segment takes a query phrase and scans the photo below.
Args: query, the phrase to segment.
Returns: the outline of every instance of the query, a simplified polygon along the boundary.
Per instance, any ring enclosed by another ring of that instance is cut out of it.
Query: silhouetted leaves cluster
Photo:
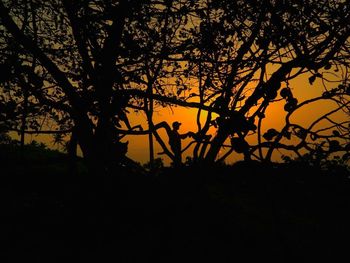
[[[296,110],[315,101],[330,100],[346,114],[349,93],[348,74],[349,3],[345,1],[285,1],[281,4],[277,1],[215,1],[211,0],[141,1],[134,0],[122,1],[50,1],[46,3],[35,0],[17,2],[8,0],[0,5],[1,16],[0,45],[1,96],[0,103],[2,125],[9,130],[34,131],[49,127],[54,130],[73,130],[84,156],[105,166],[111,152],[123,159],[125,152],[119,141],[126,135],[136,133],[133,127],[138,127],[144,122],[130,117],[135,113],[143,112],[149,125],[149,132],[145,127],[137,130],[139,134],[153,133],[165,152],[169,152],[164,138],[158,135],[153,123],[153,113],[160,108],[180,106],[198,110],[197,134],[206,139],[195,139],[192,155],[194,162],[204,159],[209,162],[215,162],[221,149],[231,137],[240,139],[232,145],[233,152],[242,153],[242,148],[251,147],[251,153],[259,149],[259,159],[264,159],[261,148],[270,147],[266,159],[270,159],[276,146],[296,152],[303,150],[312,152],[315,147],[308,142],[308,137],[317,146],[322,138],[338,137],[341,148],[328,147],[333,150],[344,149],[342,140],[347,140],[346,124],[332,120],[339,133],[332,133],[334,127],[322,132],[315,130],[316,124],[309,128],[291,123],[290,119]],[[280,133],[269,126],[263,135],[260,131],[270,105],[281,100],[278,93],[285,102],[286,122]],[[291,88],[292,80],[306,75],[310,85],[317,84],[323,85],[323,95],[306,101],[293,95],[295,89],[304,89],[302,85]],[[266,141],[276,140],[274,144],[264,142],[257,146],[242,146],[249,135],[262,136]],[[283,140],[294,136],[303,142],[293,146],[283,144]],[[319,119],[332,119],[327,114]]]

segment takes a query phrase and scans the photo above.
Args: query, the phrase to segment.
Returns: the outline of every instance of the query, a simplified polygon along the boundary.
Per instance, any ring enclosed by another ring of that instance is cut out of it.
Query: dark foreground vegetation
[[[74,0],[2,0],[0,4],[0,182],[2,222],[0,236],[3,242],[0,262],[97,262],[228,262],[317,262],[322,259],[331,262],[348,262],[350,190],[349,173],[343,164],[350,161],[350,1],[338,0],[299,1],[255,0]],[[128,158],[128,142],[135,139],[130,135],[148,140],[149,166],[142,167]],[[66,148],[67,155],[47,149],[39,144],[24,145],[30,136],[52,134],[54,146]],[[175,168],[160,168],[157,145],[161,147],[161,153],[172,161]],[[285,159],[283,164],[270,163],[278,152],[290,156],[298,156],[299,160]],[[175,112],[175,107],[188,112],[176,121],[161,112]],[[232,165],[222,165],[232,154],[246,161]],[[17,131],[21,143],[13,144],[9,135]],[[79,148],[84,159],[76,156]],[[187,164],[182,165],[186,150]]]
[[[322,170],[299,163],[265,165],[257,163],[237,163],[231,166],[205,167],[184,167],[180,169],[164,168],[153,174],[144,174],[129,171],[125,167],[117,176],[113,174],[97,177],[90,177],[81,163],[74,173],[68,172],[71,168],[64,155],[57,152],[41,149],[38,145],[25,148],[25,155],[21,157],[15,147],[2,145],[0,154],[2,171],[1,176],[2,224],[1,229],[2,249],[1,262],[184,262],[254,262],[251,260],[265,260],[277,262],[316,262],[321,259],[336,262],[344,256],[348,257],[350,190],[349,172],[344,168],[335,166],[327,170]]]

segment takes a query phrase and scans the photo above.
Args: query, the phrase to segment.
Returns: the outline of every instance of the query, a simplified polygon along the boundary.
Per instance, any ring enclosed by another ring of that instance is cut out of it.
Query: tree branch
[[[2,2],[0,2],[0,12],[1,20],[3,24],[6,28],[18,42],[20,44],[26,49],[33,54],[50,73],[57,83],[63,90],[67,95],[70,102],[73,106],[74,110],[80,109],[80,110],[84,107],[81,99],[74,89],[74,88],[68,80],[65,75],[42,51],[32,40],[21,31],[11,17],[10,18],[9,12]]]

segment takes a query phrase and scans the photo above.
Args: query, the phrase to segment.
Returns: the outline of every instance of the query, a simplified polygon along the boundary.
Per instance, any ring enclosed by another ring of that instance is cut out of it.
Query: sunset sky
[[[172,122],[177,121],[182,122],[179,133],[196,132],[198,129],[196,121],[197,110],[192,108],[188,108],[177,106],[162,108],[157,105],[154,109],[153,118],[154,125],[165,120],[171,126]],[[306,100],[323,95],[324,88],[320,79],[316,79],[312,86],[309,82],[310,74],[304,74],[288,82],[294,96],[301,103]],[[322,100],[296,111],[292,116],[291,121],[306,128],[315,120],[337,106],[334,102]],[[265,113],[266,117],[263,121],[262,128],[262,134],[267,130],[271,128],[280,131],[284,124],[287,112],[283,109],[286,102],[279,95],[276,99],[281,101],[271,103]],[[129,144],[127,156],[141,163],[145,163],[149,161],[149,144],[148,135],[127,135],[123,140],[124,142],[128,141]],[[267,77],[263,81],[267,81],[283,60],[293,60],[294,54],[287,49],[287,55],[279,57],[273,60],[274,65],[267,66]],[[148,129],[145,112],[133,113],[131,109],[129,117],[132,126],[141,124],[144,130]],[[52,137],[48,135],[26,135],[26,142],[33,140],[46,143],[50,147],[62,150],[62,146],[54,145]],[[165,164],[169,164],[170,160],[166,155],[158,155],[158,153],[163,151],[158,143],[154,139],[155,153],[155,157],[160,157],[164,160]],[[331,117],[338,122],[350,118],[347,114],[340,111],[335,114]],[[225,160],[229,163],[242,159],[243,155],[234,152]],[[246,138],[249,144],[253,145],[257,143],[257,137],[255,132]],[[160,129],[159,132],[165,143],[169,142],[164,129]],[[280,155],[286,153],[275,150],[273,160],[280,160]],[[183,160],[185,160],[186,156],[191,155],[192,148],[189,148],[183,155]],[[323,121],[318,124],[316,128],[327,127],[328,123]],[[184,140],[182,146],[184,147],[193,140],[190,138]],[[253,77],[248,87],[249,88],[255,89]],[[208,132],[213,135],[215,134],[215,129],[213,128]],[[259,51],[259,45],[252,44],[252,50],[255,46]],[[195,91],[197,84],[190,83]],[[219,157],[225,153],[225,148],[219,155]],[[12,133],[13,137],[19,138],[17,134]],[[166,78],[167,81],[172,82],[172,78]],[[330,74],[326,77],[336,78]],[[283,82],[280,91],[286,84]],[[174,89],[178,88],[176,85],[172,85]],[[136,87],[145,90],[142,86]],[[170,93],[176,94],[176,90]],[[217,86],[218,90],[223,87]],[[257,53],[256,57],[262,55]],[[258,70],[254,73],[260,74]],[[236,45],[239,47],[239,40]],[[340,83],[333,83],[336,86]],[[338,75],[338,80],[342,77]],[[255,54],[251,59],[255,58]],[[222,72],[220,67],[220,74]],[[206,113],[202,111],[203,115]]]
[[[158,108],[154,115],[154,123],[158,123],[165,120],[170,124],[174,121],[179,121],[183,124],[180,127],[180,133],[185,133],[189,131],[197,131],[196,118],[196,110],[194,109],[179,107],[173,107],[172,110],[168,109],[160,109]],[[310,86],[308,79],[308,75],[298,77],[298,78],[290,82],[290,87],[292,88],[294,96],[298,99],[299,103],[310,98],[322,95],[324,90],[321,84],[320,80],[316,80],[314,84]],[[323,100],[322,102],[318,102],[304,108],[294,114],[292,120],[296,123],[305,125],[305,128],[312,122],[325,113],[334,108],[335,104]],[[125,138],[125,141],[129,141],[129,151],[128,156],[140,162],[144,163],[149,160],[148,140],[148,136],[130,136]],[[266,117],[263,122],[263,132],[270,128],[281,129],[283,126],[286,113],[283,109],[285,102],[281,100],[281,102],[272,103],[269,107],[266,113]],[[242,158],[242,154],[232,153],[230,157],[227,160],[228,163],[233,162]],[[134,115],[134,122],[137,123],[141,120],[146,120],[143,114]],[[339,120],[349,118],[343,113],[335,115],[336,120]],[[256,142],[256,134],[255,134],[248,137],[248,141],[252,143]],[[191,142],[191,137],[182,141],[184,147]],[[155,153],[162,151],[157,142],[155,142]],[[187,155],[191,155],[191,147],[183,155],[183,160]],[[168,165],[169,161],[166,155],[159,155],[161,156]],[[161,132],[162,138],[166,138],[166,134],[163,129]],[[275,160],[279,160],[278,152],[276,152]],[[144,121],[143,126],[147,127]],[[212,130],[213,134],[216,131]]]
[[[153,118],[155,124],[166,120],[170,126],[174,120],[182,123],[179,132],[184,133],[190,131],[197,132],[196,118],[197,110],[195,109],[176,106],[169,108],[162,108],[159,106],[155,108]],[[322,95],[324,89],[320,80],[316,80],[312,86],[308,80],[309,75],[303,75],[289,82],[294,95],[300,103],[307,99]],[[302,125],[306,128],[311,123],[323,114],[334,108],[335,104],[324,100],[320,102],[314,103],[294,113],[293,122]],[[128,152],[127,156],[136,161],[146,164],[149,160],[149,146],[148,135],[128,135],[122,140],[129,142]],[[262,133],[271,128],[279,130],[283,127],[286,114],[283,108],[285,101],[282,101],[270,104],[266,112],[266,117],[263,121],[262,129]],[[53,138],[49,135],[26,135],[26,142],[28,143],[32,140],[43,142],[51,148],[62,150],[62,146],[57,145],[53,145]],[[146,118],[144,113],[133,113],[130,119],[131,126],[141,124],[144,129],[148,129]],[[170,160],[165,154],[159,155],[157,154],[163,151],[154,138],[155,158],[161,157],[166,165],[170,165]],[[231,163],[243,158],[242,154],[233,153],[226,159],[226,163]],[[346,114],[339,112],[332,117],[338,121],[349,118]],[[281,154],[291,154],[281,151],[275,151],[273,158],[276,161],[280,160]],[[255,144],[257,139],[256,133],[246,138],[250,144]],[[168,142],[167,136],[164,129],[159,129],[158,132],[166,143]],[[183,153],[183,160],[192,153],[193,146]],[[187,138],[182,141],[182,148],[191,142],[192,138]],[[215,134],[215,129],[211,128],[211,134]],[[18,138],[17,133],[12,133],[13,137]]]

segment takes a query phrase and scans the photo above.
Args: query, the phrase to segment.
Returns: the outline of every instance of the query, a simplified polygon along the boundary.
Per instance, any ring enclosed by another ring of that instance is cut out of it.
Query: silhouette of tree
[[[305,106],[313,103],[328,100],[337,104],[330,110],[330,114],[347,109],[348,105],[349,27],[349,4],[343,1],[314,1],[305,3],[292,1],[222,1],[196,1],[192,9],[187,9],[186,16],[189,21],[179,34],[187,45],[183,45],[176,56],[166,57],[166,62],[178,62],[176,90],[169,93],[147,94],[156,101],[198,109],[197,120],[198,129],[194,139],[193,161],[223,161],[233,152],[244,154],[244,159],[270,160],[275,149],[282,149],[294,152],[300,156],[301,152],[312,152],[316,146],[309,148],[316,142],[306,143],[307,136],[299,143],[294,140],[301,137],[304,130],[310,135],[313,127],[301,129],[290,125],[289,119],[295,112],[304,110]],[[264,134],[261,127],[270,105],[283,102],[284,106],[286,125],[281,131],[271,128]],[[308,77],[310,86],[316,81],[324,86],[313,99],[298,102],[298,98],[292,94],[303,87],[292,87],[293,80],[304,76]],[[341,140],[344,145],[349,139],[348,132],[327,134]],[[257,145],[250,145],[246,138],[252,135],[257,136]],[[333,126],[346,126],[347,121],[341,122],[337,116],[333,121]],[[191,83],[187,93],[182,98],[183,85],[186,81]],[[140,90],[128,90],[134,95],[145,96]],[[224,148],[228,148],[224,155],[218,158],[218,154]],[[292,143],[281,143],[281,138],[288,140],[292,137]],[[316,123],[328,118],[328,114],[324,114]],[[171,85],[164,85],[163,90],[171,91]],[[209,131],[214,128],[215,132],[214,137]],[[265,148],[269,149],[264,153]]]
[[[197,109],[197,132],[193,136],[193,161],[223,161],[233,152],[243,154],[245,159],[270,160],[276,149],[291,150],[300,156],[305,152],[314,152],[321,147],[330,154],[340,149],[345,152],[349,139],[348,122],[330,118],[333,113],[349,109],[349,80],[347,71],[349,64],[349,2],[340,0],[328,1],[277,1],[271,0],[225,1],[203,0],[198,1],[112,0],[74,1],[58,0],[46,2],[31,0],[14,1],[8,0],[0,3],[1,71],[10,73],[1,78],[2,95],[1,106],[7,109],[5,116],[8,125],[23,132],[29,121],[32,110],[36,130],[41,126],[37,116],[43,116],[53,122],[58,132],[66,133],[74,130],[74,146],[77,141],[89,165],[100,168],[124,161],[128,146],[120,141],[126,134],[148,134],[150,143],[150,166],[154,160],[153,135],[169,157],[174,157],[157,131],[161,127],[169,127],[163,123],[159,126],[153,123],[154,107],[167,107],[178,106]],[[334,101],[337,106],[308,127],[292,122],[291,117],[310,103],[326,100]],[[292,87],[290,83],[299,76],[308,76],[310,84],[323,83],[324,91],[320,96],[299,102],[294,94],[298,87]],[[264,134],[262,124],[270,105],[284,102],[285,126],[279,131],[270,127]],[[146,112],[148,129],[140,129],[140,123],[130,123],[129,118],[130,110]],[[334,123],[324,130],[317,127],[324,120]],[[253,134],[257,136],[257,144],[253,145],[246,139]],[[228,149],[222,156],[217,157],[223,148]],[[287,144],[283,141],[290,138],[293,143]],[[15,117],[11,112],[19,112]]]
[[[183,56],[191,65],[193,78],[197,78],[198,90],[194,96],[200,104],[198,114],[198,145],[195,149],[194,157],[198,157],[199,145],[209,147],[202,159],[208,161],[223,160],[232,152],[243,153],[246,159],[250,159],[253,153],[252,149],[260,151],[255,157],[262,160],[270,160],[274,149],[282,147],[298,152],[302,148],[307,151],[315,150],[305,145],[306,134],[312,135],[311,129],[315,124],[308,128],[296,127],[289,123],[290,115],[305,105],[317,100],[331,100],[339,104],[337,111],[348,108],[349,90],[348,74],[349,58],[349,3],[342,1],[253,1],[200,1],[198,10],[189,16],[196,17],[197,21],[189,30],[194,48],[184,51]],[[285,99],[286,127],[281,131],[270,129],[265,135],[261,134],[261,123],[269,106]],[[292,92],[303,87],[291,87],[290,82],[300,76],[308,76],[311,85],[316,80],[324,84],[324,93],[320,97],[299,103]],[[301,138],[303,142],[293,146],[284,146],[278,143],[282,137],[287,138],[292,135]],[[348,131],[331,133],[330,138],[338,138],[349,142]],[[247,142],[247,136],[256,134],[258,138],[258,145],[254,147]],[[215,126],[216,134],[209,140],[204,138],[210,126]],[[341,123],[336,118],[333,122],[333,128],[341,129],[348,125],[348,121]],[[224,146],[230,149],[224,157],[217,159],[219,152]],[[203,126],[199,120],[203,110],[207,111],[206,121]],[[264,156],[262,151],[263,147],[269,147],[268,153]],[[317,123],[330,116],[326,113]],[[330,88],[329,85],[339,85],[338,88]],[[329,149],[336,149],[327,142]],[[274,144],[269,142],[276,137]]]
[[[17,79],[22,77],[25,88],[13,82],[10,90],[28,91],[38,105],[44,106],[46,111],[52,111],[52,115],[59,125],[71,130],[74,124],[77,139],[85,158],[94,166],[107,166],[111,163],[122,160],[126,152],[126,145],[120,142],[119,128],[132,129],[128,116],[127,108],[146,110],[152,131],[152,91],[157,88],[156,81],[160,70],[163,66],[161,56],[167,56],[172,35],[181,21],[180,12],[173,9],[182,1],[136,1],[132,0],[118,1],[51,1],[47,3],[33,0],[29,1],[7,1],[0,3],[0,10],[2,33],[1,38],[4,43],[4,51],[21,55],[15,65],[22,71],[15,73]],[[132,97],[126,90],[136,86],[141,91],[145,91],[148,96]],[[30,6],[34,6],[35,14],[29,17],[27,10]],[[16,94],[18,98],[23,98],[23,94]]]

